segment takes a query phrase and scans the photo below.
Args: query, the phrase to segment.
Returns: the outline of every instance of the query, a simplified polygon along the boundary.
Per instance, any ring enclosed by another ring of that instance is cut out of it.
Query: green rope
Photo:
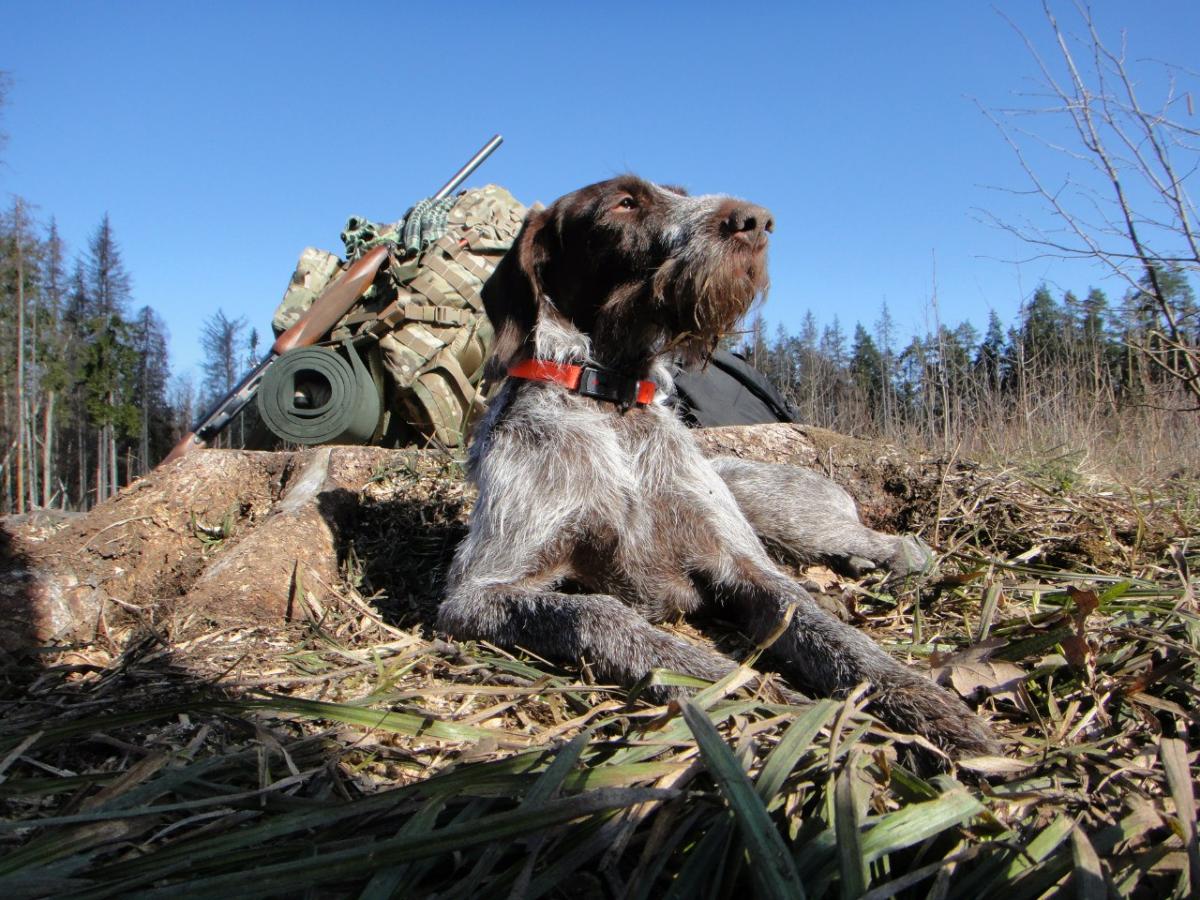
[[[459,197],[451,195],[439,201],[428,198],[421,200],[405,216],[403,230],[403,245],[407,253],[416,254],[435,241],[445,233],[448,215]]]
[[[395,245],[406,256],[416,255],[438,239],[446,232],[449,213],[462,195],[450,195],[439,201],[427,198],[420,201],[406,213],[404,217],[390,225],[380,225],[358,216],[351,216],[341,234],[341,238],[346,247],[346,259],[355,260],[375,246],[384,243]]]

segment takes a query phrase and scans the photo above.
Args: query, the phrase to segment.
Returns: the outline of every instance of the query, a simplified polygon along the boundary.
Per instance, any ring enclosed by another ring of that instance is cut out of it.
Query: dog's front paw
[[[989,726],[962,701],[947,691],[915,672],[906,672],[877,687],[872,701],[878,715],[892,725],[922,735],[953,758],[1001,754],[1000,744]]]

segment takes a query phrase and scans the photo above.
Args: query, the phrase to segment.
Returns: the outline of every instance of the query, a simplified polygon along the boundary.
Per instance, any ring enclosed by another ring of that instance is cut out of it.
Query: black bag
[[[706,366],[675,371],[676,402],[684,421],[691,427],[706,427],[799,421],[797,411],[774,387],[763,374],[756,370],[742,356],[718,349]]]

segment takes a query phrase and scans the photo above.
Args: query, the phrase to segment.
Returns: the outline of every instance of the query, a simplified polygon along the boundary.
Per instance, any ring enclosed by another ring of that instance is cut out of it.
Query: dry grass
[[[1194,790],[1197,772],[1200,625],[1194,579],[1195,492],[1184,484],[1152,497],[958,465],[943,472],[935,492],[913,495],[911,515],[948,555],[942,577],[900,585],[834,584],[853,618],[899,655],[928,660],[946,683],[977,700],[1006,740],[1007,758],[970,761],[939,775],[920,774],[908,763],[913,738],[890,733],[867,715],[860,697],[790,707],[751,689],[745,668],[679,707],[651,707],[587,676],[484,646],[442,644],[424,632],[444,561],[461,532],[466,499],[454,472],[382,471],[370,489],[379,515],[367,515],[341,585],[297,584],[296,606],[304,615],[290,636],[242,631],[151,633],[131,625],[95,645],[47,652],[38,666],[11,660],[0,684],[0,884],[6,897],[210,896],[669,897],[931,896],[1015,900],[1069,890],[1080,896],[1186,897],[1200,881]],[[429,483],[425,503],[395,505],[387,489],[396,479]]]

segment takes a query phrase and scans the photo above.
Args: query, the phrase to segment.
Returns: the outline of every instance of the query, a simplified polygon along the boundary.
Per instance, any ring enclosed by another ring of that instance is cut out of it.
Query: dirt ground
[[[291,619],[297,582],[331,591],[348,578],[367,595],[383,598],[389,616],[402,623],[429,624],[443,571],[464,531],[473,495],[458,464],[442,453],[354,447],[330,447],[284,452],[204,450],[151,473],[85,516],[36,515],[4,524],[9,535],[0,577],[0,646],[85,639],[129,617],[181,636],[198,627],[282,624]],[[793,424],[703,430],[696,435],[707,453],[804,466],[823,472],[854,495],[866,525],[889,532],[916,532],[942,552],[953,554],[966,539],[1008,555],[1031,554],[1050,565],[1104,567],[1160,555],[1181,528],[1178,497],[1135,504],[1112,492],[1068,497],[1017,472],[985,471],[971,463],[905,454],[893,448]]]
[[[459,464],[441,453],[339,447],[287,452],[200,451],[149,475],[85,516],[40,513],[0,524],[0,887],[13,896],[122,896],[135,885],[224,897],[268,870],[286,895],[323,884],[355,897],[368,882],[379,897],[407,883],[416,895],[523,895],[566,897],[648,896],[674,884],[746,884],[746,855],[712,750],[694,740],[696,722],[593,679],[587,667],[562,667],[481,644],[444,642],[430,629],[444,576],[474,499]],[[824,569],[797,571],[834,610],[983,710],[1004,742],[1005,753],[927,782],[902,766],[907,739],[880,728],[856,697],[793,706],[749,668],[696,696],[764,797],[760,813],[779,828],[813,897],[846,875],[844,815],[890,853],[871,883],[938,876],[963,896],[985,897],[990,883],[1024,885],[1018,896],[1037,896],[1083,869],[1133,896],[1166,896],[1200,868],[1200,845],[1187,825],[1200,731],[1195,713],[1200,637],[1194,579],[1198,505],[1194,486],[1173,483],[1150,492],[1103,485],[1071,486],[1033,473],[911,454],[815,429],[784,425],[700,431],[707,452],[814,467],[850,490],[869,526],[918,533],[939,552],[941,571],[898,584],[843,579]],[[740,659],[755,650],[718,622],[702,632],[672,624],[689,640],[711,640]],[[523,821],[531,838],[484,840],[514,830]],[[915,852],[894,835],[926,835]]]

